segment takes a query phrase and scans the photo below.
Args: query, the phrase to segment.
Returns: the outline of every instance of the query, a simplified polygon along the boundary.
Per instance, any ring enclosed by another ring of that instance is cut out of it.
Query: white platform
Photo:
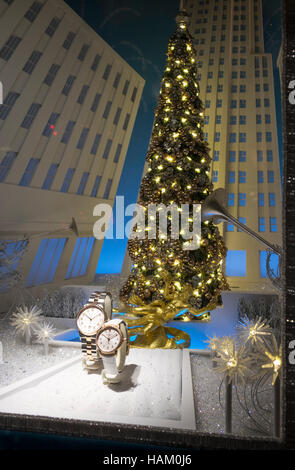
[[[132,348],[127,360],[121,383],[108,386],[103,385],[99,371],[88,371],[83,368],[81,358],[72,358],[42,372],[3,388],[0,393],[0,412],[46,416],[54,418],[68,418],[78,420],[86,420],[187,429],[195,429],[195,414],[189,350],[138,349]]]

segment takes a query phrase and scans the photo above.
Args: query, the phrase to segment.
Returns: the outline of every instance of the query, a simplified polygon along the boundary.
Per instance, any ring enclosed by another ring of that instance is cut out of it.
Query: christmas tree
[[[171,217],[168,217],[167,237],[162,237],[158,229],[156,240],[149,238],[149,219],[147,219],[145,238],[130,238],[128,242],[128,250],[134,264],[130,276],[120,292],[120,298],[124,303],[130,318],[130,312],[134,317],[127,322],[133,333],[138,335],[135,342],[137,347],[176,347],[180,340],[189,341],[189,337],[184,332],[163,326],[185,308],[191,315],[206,316],[209,310],[222,305],[221,291],[229,288],[222,271],[222,263],[227,251],[217,228],[210,220],[201,223],[201,239],[199,248],[192,250],[184,250],[186,239],[180,234],[178,239],[171,237]],[[209,177],[210,163],[209,149],[203,135],[204,108],[199,96],[198,74],[192,38],[187,28],[188,15],[181,10],[176,17],[177,29],[169,40],[166,67],[163,77],[150,143],[146,157],[148,167],[140,187],[138,203],[148,212],[148,205],[153,204],[176,205],[181,212],[181,204],[201,204],[212,191],[213,187]],[[188,226],[192,230],[192,219],[189,213]]]

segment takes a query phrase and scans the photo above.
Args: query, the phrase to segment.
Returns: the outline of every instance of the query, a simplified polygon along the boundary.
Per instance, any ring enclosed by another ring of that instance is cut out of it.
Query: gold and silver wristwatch
[[[96,365],[98,360],[96,345],[96,334],[101,329],[105,322],[111,319],[112,315],[112,298],[110,293],[94,292],[87,302],[79,312],[76,318],[76,324],[80,335],[82,352],[85,356],[86,362],[86,366]]]
[[[104,384],[111,383],[116,383],[120,382],[120,374],[124,368],[126,356],[129,352],[129,342],[128,329],[126,323],[120,319],[112,319],[114,320],[107,321],[101,329],[97,332],[96,339],[97,350],[102,358],[104,368],[102,372],[102,379]]]

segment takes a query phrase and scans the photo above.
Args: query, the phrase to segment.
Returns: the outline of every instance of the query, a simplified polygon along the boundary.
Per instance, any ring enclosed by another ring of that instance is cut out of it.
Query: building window
[[[269,206],[274,207],[275,207],[276,204],[275,193],[269,193]]]
[[[260,84],[256,83],[255,87],[255,91],[258,92],[260,92]]]
[[[59,25],[60,21],[61,20],[56,17],[54,17],[49,24],[45,32],[49,37],[53,37],[53,36]]]
[[[65,279],[68,279],[86,275],[88,266],[93,249],[95,241],[95,237],[79,237],[76,242],[72,255],[68,268]]]
[[[110,198],[109,197],[110,192],[112,184],[112,179],[108,179],[105,190],[103,198],[106,199]]]
[[[228,206],[231,207],[235,205],[235,194],[233,193],[228,193]]]
[[[221,99],[217,99],[217,103],[216,107],[219,108],[223,107],[222,106],[222,100]]]
[[[220,70],[218,74],[219,79],[220,78],[223,78],[224,76],[224,71],[222,70]]]
[[[123,108],[118,107],[120,108],[117,108],[117,109],[113,122],[114,125],[117,125],[118,124],[122,109]]]
[[[277,218],[275,217],[270,217],[270,232],[277,232]]]
[[[264,207],[264,193],[260,193],[259,191],[258,196],[258,206],[260,207]]]
[[[240,71],[240,77],[241,79],[245,79],[246,77],[246,71]]]
[[[218,91],[219,93],[223,92],[223,86],[224,85],[220,84],[218,86]]]
[[[238,72],[237,71],[233,71],[232,74],[232,79],[237,79],[238,77]]]
[[[8,61],[11,57],[14,52],[18,46],[21,40],[21,38],[14,35],[11,35],[5,44],[0,51],[0,58],[1,58],[6,61]]]
[[[258,183],[263,183],[264,181],[264,176],[263,171],[259,170],[258,173]]]
[[[83,195],[87,181],[89,176],[89,172],[84,172],[81,179],[77,192],[78,195]]]
[[[218,150],[214,150],[214,154],[213,159],[215,161],[219,161],[219,159],[220,151]]]
[[[68,143],[68,142],[70,138],[74,127],[76,123],[77,122],[71,121],[69,121],[67,125],[64,133],[61,140],[62,143]]]
[[[107,80],[110,74],[110,72],[112,67],[109,63],[106,67],[102,78],[106,80]]]
[[[265,117],[265,124],[271,124],[271,118],[270,114],[266,114]]]
[[[246,218],[244,217],[239,217],[238,219],[240,223],[244,224],[245,226],[246,224]],[[238,232],[242,232],[242,230],[238,228],[237,230]]]
[[[236,160],[236,151],[230,151],[229,154],[229,161],[231,162],[235,162]]]
[[[134,87],[131,98],[131,101],[134,102],[136,98],[138,89],[137,87]]]
[[[101,57],[98,53],[95,57],[91,66],[91,70],[95,72],[97,70]]]
[[[215,142],[220,142],[220,132],[216,132],[215,135]]]
[[[246,183],[246,171],[239,171],[239,183]]]
[[[205,102],[205,106],[208,110],[210,108],[210,104],[211,104],[210,100],[206,100]]]
[[[41,106],[41,104],[35,103],[33,103],[30,107],[21,125],[21,127],[25,128],[26,129],[30,129],[31,126],[38,113]]]
[[[257,150],[257,161],[263,161],[263,151],[261,150]]]
[[[236,93],[237,91],[237,85],[232,85],[231,90],[232,93]]]
[[[212,177],[212,181],[214,182],[218,182],[218,172],[217,170],[213,170]]]
[[[221,115],[216,115],[216,124],[221,124]],[[209,120],[208,121],[209,123]]]
[[[268,252],[266,251],[260,251],[260,275],[263,279],[268,277],[266,263]],[[277,274],[278,273],[279,263],[279,257],[277,254],[273,253],[270,258],[269,261],[270,265],[270,269],[275,273]]]
[[[111,108],[112,102],[110,101],[109,100],[106,104],[105,109],[103,114],[103,118],[106,119],[107,119]]]
[[[50,239],[43,239],[40,244],[39,248],[33,263],[26,282],[27,287],[35,286],[43,284],[50,283],[54,280],[55,274],[63,251],[67,241],[67,238],[52,238]]]
[[[54,179],[59,166],[59,164],[52,164],[49,169],[43,184],[42,187],[42,189],[46,190],[50,190]]]
[[[75,169],[73,168],[69,168],[67,171],[67,172],[60,191],[64,193],[67,193],[72,180],[73,176],[75,172]]]
[[[270,132],[266,132],[266,142],[272,142],[272,133]]]
[[[12,166],[17,155],[17,152],[12,152],[10,151],[6,153],[0,165],[0,182],[6,181],[5,180]]]
[[[244,115],[240,115],[240,122],[239,120],[240,124],[241,125],[246,125],[246,116]]]
[[[128,113],[127,112],[123,126],[123,130],[127,130],[127,129],[129,122],[130,118],[130,114]]]
[[[63,47],[67,50],[69,50],[74,39],[76,35],[74,32],[69,32],[63,44]]]
[[[266,69],[264,70],[263,71],[263,77],[266,78],[268,77],[268,70]]]
[[[88,44],[84,44],[81,49],[77,58],[82,62],[85,58],[89,48],[89,45]]]
[[[99,143],[100,143],[101,138],[101,134],[96,134],[92,147],[90,152],[92,155],[96,155]]]
[[[36,18],[41,10],[43,6],[43,4],[37,1],[35,1],[31,6],[24,16],[24,18],[28,19],[31,22],[33,22]]]
[[[240,100],[240,108],[246,108],[246,100]]]
[[[211,93],[212,89],[212,85],[207,85],[206,93],[207,91],[207,93]]]
[[[91,194],[91,197],[97,197],[98,190],[100,185],[101,177],[102,176],[98,175],[95,180]]]
[[[46,76],[43,82],[49,86],[51,86],[56,76],[59,69],[60,69],[60,65],[56,64],[52,64],[47,75]]]
[[[38,165],[41,159],[31,158],[20,181],[19,184],[21,186],[29,186],[36,170]]]
[[[271,150],[267,150],[267,160],[268,162],[272,162],[273,160],[273,151]]]
[[[211,71],[209,72],[208,73],[208,79],[212,79],[213,77],[213,72]]]
[[[238,203],[239,207],[246,206],[246,193],[239,193],[238,198],[239,196]]]
[[[269,107],[270,105],[270,100],[267,98],[265,98],[264,101],[264,105],[265,107]]]
[[[244,250],[229,250],[227,251],[226,262],[226,276],[237,277],[245,277],[246,275],[246,251]]]
[[[40,59],[42,55],[42,53],[38,51],[33,51],[31,55],[23,68],[23,71],[29,74],[32,74],[33,71]]]
[[[91,107],[91,111],[96,112],[101,98],[101,94],[97,94],[99,93],[96,94]]]
[[[70,75],[67,80],[62,91],[62,95],[63,94],[66,96],[68,96],[76,78],[75,76],[71,75]]]
[[[239,161],[241,162],[245,162],[246,160],[246,151],[239,151]]]
[[[229,138],[230,143],[235,143],[236,141],[236,133],[230,133]]]
[[[269,90],[269,84],[265,83],[264,84],[263,86],[264,92],[268,92]]]
[[[262,142],[262,132],[257,132],[256,135],[256,141],[258,142]]]
[[[265,232],[265,217],[259,217],[258,220],[258,231],[261,232]]]
[[[56,113],[52,113],[43,131],[42,135],[47,137],[51,136],[54,131],[56,123],[57,123],[58,119],[60,116],[60,114]]]
[[[261,99],[256,99],[256,106],[257,108],[261,107]]]
[[[262,117],[259,113],[257,116],[256,114],[256,124],[261,124],[262,122]]]
[[[89,132],[89,128],[84,128],[81,133],[79,140],[77,144],[77,148],[81,150],[83,149],[85,142],[87,138]]]
[[[118,163],[121,153],[122,149],[122,145],[120,142],[117,146],[116,152],[115,153],[113,162],[116,163]]]
[[[89,89],[89,86],[88,85],[84,85],[82,88],[79,96],[77,102],[78,103],[82,105],[86,97],[87,93]]]
[[[240,91],[241,93],[245,93],[246,91],[246,85],[240,85]]]
[[[204,135],[204,141],[206,141],[207,143],[208,139],[208,132],[205,132]]]
[[[234,232],[234,226],[235,225],[228,223],[226,225],[226,231],[229,232]]]
[[[235,171],[229,171],[229,183],[235,183]]]
[[[20,95],[19,93],[11,92],[10,91],[4,100],[4,101],[2,105],[0,105],[0,119],[5,120],[8,116],[10,112],[16,101]]]
[[[240,133],[239,134],[239,142],[241,143],[245,143],[246,141],[246,133],[244,132]]]
[[[231,108],[233,109],[237,108],[237,100],[231,100]]]
[[[112,139],[108,139],[108,141],[107,141],[103,155],[103,159],[107,159],[111,148],[112,143]]]
[[[207,124],[205,125],[209,124],[209,116],[207,115],[205,116],[204,117],[204,124]]]
[[[113,84],[113,87],[116,88],[118,87],[121,77],[121,73],[117,73]]]
[[[274,183],[274,171],[270,170],[268,172],[268,183]]]

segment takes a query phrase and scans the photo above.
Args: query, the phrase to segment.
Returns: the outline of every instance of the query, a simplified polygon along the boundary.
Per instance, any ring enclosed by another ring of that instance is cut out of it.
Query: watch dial
[[[79,316],[77,321],[77,325],[82,334],[87,335],[85,336],[93,335],[103,326],[104,320],[104,314],[101,310],[97,308],[89,307],[82,312]]]
[[[109,353],[114,352],[119,345],[120,343],[121,337],[119,333],[116,329],[110,327],[106,329],[105,329],[100,333],[98,337],[97,344],[102,353]]]

